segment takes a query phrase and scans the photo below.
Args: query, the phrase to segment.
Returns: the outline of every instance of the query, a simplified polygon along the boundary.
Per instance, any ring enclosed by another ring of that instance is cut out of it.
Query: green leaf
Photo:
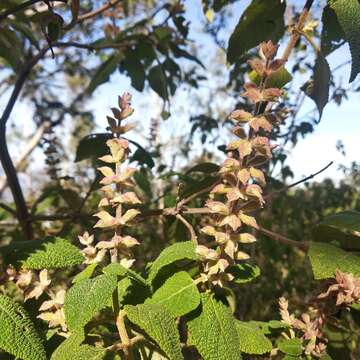
[[[275,72],[269,75],[266,82],[266,88],[282,88],[293,79],[292,75],[287,71],[286,67],[282,67]],[[249,73],[249,77],[251,81],[258,85],[260,84],[261,78],[254,70]]]
[[[162,65],[159,64],[151,68],[148,75],[148,80],[151,88],[161,97],[165,100],[168,100],[169,97],[168,90],[166,75],[163,69]]]
[[[71,266],[79,265],[84,261],[84,257],[80,252],[78,248],[73,245],[67,240],[57,237],[52,240],[44,243],[41,247],[34,252],[29,255],[26,260],[22,262],[23,267],[29,269],[33,269],[37,270],[44,269],[50,269],[63,268]]]
[[[73,334],[60,344],[53,353],[50,360],[103,360],[106,353],[106,350],[102,348],[98,347],[91,346],[86,344],[81,344],[85,339],[83,333],[76,333],[78,334]]]
[[[183,359],[180,346],[180,339],[175,320],[173,318],[171,314],[162,306],[158,304],[143,304],[135,306],[128,305],[124,307],[126,313],[129,320],[148,334],[157,344],[170,360],[178,360]]]
[[[84,257],[76,246],[72,245],[69,241],[58,237],[57,237],[52,240],[44,243],[41,247],[34,252],[30,254],[26,260],[22,262],[22,266],[27,269],[41,270],[42,269],[59,269],[64,268],[70,266],[80,265],[84,261]]]
[[[158,289],[156,291],[151,298],[146,301],[146,303],[153,304],[157,303],[164,306],[175,318],[186,314],[198,307],[200,303],[200,294],[193,280],[187,272],[182,271],[175,274],[165,281],[165,283]]]
[[[321,118],[323,110],[329,99],[330,76],[330,68],[328,63],[324,56],[320,53],[319,53],[315,63],[314,72],[312,80],[308,81],[303,88],[307,96],[309,96],[315,103],[319,112],[319,119]]]
[[[230,63],[234,63],[236,61],[249,50],[260,44],[262,41],[271,40],[277,42],[284,32],[284,22],[283,17],[286,6],[285,1],[277,0],[270,1],[258,0],[253,0],[242,15],[236,27],[229,40],[229,43],[227,51],[227,58]]]
[[[228,272],[234,276],[233,282],[237,284],[241,284],[249,282],[256,278],[260,275],[261,271],[259,267],[247,263],[243,263],[241,264],[237,264],[230,267],[229,266]]]
[[[240,348],[241,352],[248,354],[262,355],[272,350],[272,344],[271,342],[256,325],[245,322],[240,321],[236,320],[236,326],[240,342]]]
[[[130,161],[136,161],[141,165],[145,164],[150,168],[154,167],[155,165],[154,161],[151,154],[138,143],[132,140],[128,141],[133,144],[137,147],[137,149],[133,155],[131,156]]]
[[[1,28],[0,35],[0,58],[3,58],[14,70],[18,70],[20,68],[24,54],[23,53],[23,45],[19,38],[14,31],[6,28]]]
[[[34,325],[28,316],[24,308],[15,302],[10,298],[0,294],[0,348],[18,358],[25,360],[46,360],[46,353],[41,339],[36,330]]]
[[[94,272],[98,266],[100,264],[96,263],[91,263],[93,264],[90,264],[83,270],[74,277],[72,281],[73,284],[77,283],[83,280],[91,278]]]
[[[109,152],[106,142],[108,139],[112,138],[112,135],[108,133],[99,133],[97,134],[93,134],[86,136],[80,140],[76,151],[76,155],[75,162],[78,162],[83,160],[93,158],[91,159],[96,160],[100,157]]]
[[[352,82],[356,77],[360,70],[360,31],[359,33],[360,25],[360,5],[358,0],[331,0],[330,3],[331,8],[335,11],[338,20],[345,34],[345,38],[349,44],[351,54],[352,58],[352,67],[349,82]]]
[[[146,287],[148,287],[148,283],[147,282],[143,277],[134,271],[125,267],[118,263],[112,263],[103,268],[103,273],[109,275],[113,275],[125,277],[128,277],[133,280],[141,284]]]
[[[344,229],[352,231],[359,231],[360,233],[360,212],[354,211],[345,211],[329,216],[327,216],[321,223],[321,224],[337,228],[342,230]]]
[[[102,84],[108,81],[110,77],[110,76],[117,68],[119,64],[123,57],[123,54],[119,53],[115,54],[117,55],[112,55],[103,63],[99,66],[94,75],[87,89],[87,94],[92,94],[95,89]]]
[[[201,305],[198,310],[191,314],[191,318],[187,321],[189,332],[190,345],[195,345],[204,360],[237,360],[241,359],[241,354],[239,344],[239,339],[234,317],[232,315],[230,309],[221,302],[215,299],[213,295],[208,293],[201,293]]]
[[[131,81],[131,85],[138,91],[143,91],[144,89],[146,75],[145,72],[144,67],[134,52],[132,52],[128,51],[125,56],[125,58],[121,64],[120,71],[126,71],[127,75],[130,77]]]
[[[334,11],[328,4],[323,11],[322,17],[322,21],[321,46],[321,51],[325,57],[345,43],[345,39],[344,41],[345,36],[344,32],[341,27]]]
[[[68,327],[71,332],[81,332],[86,324],[90,321],[95,314],[107,306],[110,298],[117,285],[117,277],[114,275],[101,275],[91,279],[87,279],[77,283],[68,290],[66,294],[64,308],[65,316]]]
[[[335,246],[324,243],[310,242],[310,246],[308,254],[309,256],[315,280],[325,279],[334,277],[337,269],[341,270],[343,272],[351,273],[355,276],[360,276],[360,257],[352,253],[343,250]]]
[[[39,50],[40,49],[38,41],[34,35],[34,33],[32,29],[27,25],[24,23],[20,21],[10,20],[8,19],[9,24],[17,31],[23,34],[31,43],[33,45]]]
[[[352,232],[360,232],[360,213],[355,211],[345,211],[327,217],[321,222],[315,226],[312,230],[313,239],[316,241],[325,242],[335,241],[339,242],[342,248],[346,249],[359,250],[360,248],[360,237]]]
[[[302,344],[301,340],[297,338],[292,338],[294,339],[285,339],[280,341],[278,345],[279,350],[284,353],[288,355],[294,356],[301,355],[302,353]]]
[[[191,240],[186,242],[182,242],[176,243],[168,247],[162,251],[155,261],[151,265],[148,277],[148,282],[152,283],[161,270],[165,267],[177,261],[185,259],[192,260],[196,260],[197,256],[195,252],[195,245]]]
[[[196,165],[187,170],[185,174],[187,175],[194,172],[211,173],[218,172],[219,170],[219,166],[216,164],[209,162],[205,162]]]

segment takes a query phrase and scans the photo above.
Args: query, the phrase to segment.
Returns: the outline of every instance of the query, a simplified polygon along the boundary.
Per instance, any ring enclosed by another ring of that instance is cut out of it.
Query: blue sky
[[[315,132],[300,141],[294,149],[289,149],[289,164],[294,172],[297,179],[315,172],[332,160],[336,163],[327,171],[315,179],[319,181],[323,178],[329,176],[335,179],[340,178],[342,174],[337,168],[339,164],[348,164],[352,161],[359,161],[358,148],[360,125],[357,116],[359,104],[359,94],[351,95],[348,101],[344,101],[340,107],[329,103],[325,108],[321,122],[316,128]],[[103,131],[106,125],[105,120],[110,108],[116,104],[118,95],[125,91],[133,92],[133,104],[136,109],[134,117],[139,129],[131,135],[136,141],[144,144],[149,133],[149,126],[151,118],[158,117],[161,111],[162,103],[158,96],[150,90],[143,93],[139,93],[132,89],[128,78],[119,74],[114,74],[109,83],[102,86],[97,89],[92,100],[88,104],[89,108],[94,109],[98,126],[98,131]],[[194,113],[194,96],[200,96],[206,101],[211,102],[211,107],[215,109],[221,107],[228,113],[234,108],[235,99],[225,98],[220,94],[214,98],[208,89],[201,89],[196,94],[185,89],[179,89],[171,101],[173,116],[165,122],[161,122],[161,140],[169,143],[169,147],[163,150],[169,152],[167,157],[171,157],[181,144],[181,136],[186,136],[190,128],[188,121],[190,114]],[[200,53],[205,64],[211,68],[211,59],[218,51],[206,35],[201,32],[202,25],[205,20],[199,1],[187,0],[186,5],[186,16],[192,21],[190,37],[202,48]],[[243,9],[250,1],[241,1],[234,5],[230,9],[231,16],[228,29],[224,29],[224,34],[229,34],[237,22]],[[343,46],[328,58],[331,69],[349,59],[350,55],[347,46]],[[15,110],[12,116],[12,121],[24,123],[29,116],[29,104],[22,103]],[[346,84],[350,73],[350,66],[346,66],[335,75]],[[336,149],[337,140],[343,141],[347,156],[343,157]],[[304,105],[303,114],[314,107],[312,100],[308,99]],[[220,134],[220,142],[228,142],[228,133],[223,131]],[[71,126],[69,119],[64,128],[59,130],[62,137]],[[192,155],[196,155],[199,151],[200,142],[194,142]],[[215,84],[208,81],[206,85],[211,88],[215,88],[221,80],[226,83],[227,79],[224,77]],[[42,168],[42,156],[38,154],[36,163]],[[24,133],[32,133],[33,129],[25,128]],[[12,151],[16,159],[17,149],[13,146]],[[0,102],[2,106],[5,99],[3,97]],[[180,161],[176,165],[183,165]],[[226,69],[225,62],[222,67]],[[218,70],[212,67],[212,71]]]
[[[341,178],[342,174],[338,169],[339,163],[348,165],[353,161],[358,161],[358,146],[360,126],[357,116],[359,106],[360,94],[350,94],[348,101],[344,100],[340,107],[330,102],[324,109],[322,120],[313,133],[300,140],[294,149],[289,148],[289,158],[288,163],[294,171],[296,179],[308,175],[320,169],[330,161],[334,161],[334,165],[315,179],[319,181],[325,177],[331,177],[335,179]],[[188,120],[191,102],[191,95],[179,89],[172,100],[173,115],[170,119],[162,123],[162,137],[163,141],[169,141],[189,131]],[[202,33],[202,23],[206,21],[198,1],[194,2],[189,0],[186,4],[186,15],[192,21],[190,37],[195,40],[196,44],[202,46],[202,54],[212,54],[217,51],[208,36]],[[147,126],[151,117],[157,117],[161,108],[161,103],[157,96],[151,91],[145,95],[132,91],[134,95],[134,105],[137,110],[135,117],[143,131],[143,135],[147,135]],[[120,75],[114,75],[110,84],[104,86],[98,90],[96,98],[96,107],[101,110],[98,114],[99,124],[104,117],[106,110],[114,100],[103,94],[112,93],[117,89],[121,91],[130,88],[129,80]],[[350,53],[347,44],[328,57],[329,64],[332,69],[349,59]],[[232,6],[230,13],[235,14],[229,22],[229,28],[224,30],[224,34],[230,34],[244,8],[251,1],[241,1]],[[337,72],[336,76],[346,86],[350,71],[350,64]],[[232,111],[235,99],[225,99],[221,97],[217,99],[208,99],[214,102],[218,101],[228,111]],[[306,99],[301,113],[305,113],[314,108],[314,104],[311,99]],[[346,154],[346,158],[337,151],[336,143],[340,140],[344,143]],[[210,94],[205,90],[200,90],[200,94],[205,98]],[[225,142],[228,134],[223,132],[220,135]],[[201,144],[195,143],[194,155],[197,148]],[[171,144],[177,149],[177,145],[173,140]],[[206,55],[200,59],[206,63]],[[211,68],[211,63],[206,64]],[[138,132],[139,142],[141,137]]]

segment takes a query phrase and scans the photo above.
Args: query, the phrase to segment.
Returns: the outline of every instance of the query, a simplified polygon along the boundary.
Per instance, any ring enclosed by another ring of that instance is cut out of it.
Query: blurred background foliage
[[[111,97],[114,102],[119,92],[134,89],[148,97],[150,106],[158,107],[158,115],[145,123],[140,122],[145,109],[137,109],[142,138],[135,132],[131,160],[141,168],[135,177],[146,210],[174,206],[178,200],[209,186],[216,181],[217,164],[221,161],[228,136],[227,114],[237,106],[248,107],[239,96],[245,83],[251,76],[247,60],[255,54],[252,42],[257,35],[242,37],[245,30],[234,26],[242,14],[234,14],[238,1],[158,1],[145,0],[141,1],[35,1],[33,5],[7,16],[7,12],[23,3],[19,0],[2,0],[0,6],[0,105],[4,109],[16,80],[27,65],[45,48],[49,49],[30,71],[21,94],[21,104],[28,110],[27,119],[13,118],[6,136],[18,170],[37,239],[53,234],[72,239],[94,224],[91,214],[95,212],[98,201],[97,157],[104,153],[107,136],[103,126],[96,123],[98,109],[92,106],[98,96]],[[268,169],[267,192],[277,191],[293,181],[293,173],[287,162],[288,146],[295,147],[301,137],[305,137],[316,129],[324,106],[329,101],[341,106],[350,94],[360,91],[358,78],[349,85],[335,75],[351,62],[349,58],[329,72],[325,57],[345,43],[345,37],[325,1],[315,3],[305,33],[323,51],[321,59],[311,44],[303,39],[298,42],[284,77],[286,96],[280,106],[289,118],[271,134],[279,145]],[[353,163],[351,167],[342,167],[342,179],[315,180],[276,194],[259,217],[262,226],[299,241],[313,239],[312,228],[327,216],[343,210],[360,210],[360,185],[359,164]],[[303,293],[310,298],[314,285],[308,261],[302,251],[260,237],[258,243],[250,248],[253,262],[261,268],[262,275],[250,283],[236,288],[237,314],[240,319],[267,320],[277,318],[277,298],[287,296],[291,305],[304,304]],[[139,223],[136,236],[142,243],[136,254],[138,269],[152,260],[167,244],[188,239],[188,232],[182,223],[171,217],[155,217]],[[285,11],[283,2],[273,1],[274,9],[271,15],[283,19],[270,27],[265,36],[285,42],[289,34],[286,29],[297,17],[303,4],[289,0]],[[0,244],[25,239],[13,215],[2,206],[0,210]],[[132,89],[125,89],[121,83],[116,84],[116,93],[101,95],[101,85],[109,82],[118,72],[130,80]],[[170,117],[184,121],[180,125],[187,133],[175,137],[167,124]],[[12,199],[3,176],[0,182],[1,202],[13,207]],[[191,11],[202,6],[204,13],[202,21],[193,28]],[[303,111],[303,105],[309,95],[315,101],[310,111]],[[202,206],[204,197],[200,196],[192,201],[191,206]],[[107,10],[96,16],[96,10],[108,5]],[[193,224],[200,224],[204,219],[189,218]],[[340,347],[352,348],[344,341],[339,339]],[[242,8],[251,21],[251,10]],[[25,151],[33,140],[34,146]],[[322,60],[321,69],[315,67]]]

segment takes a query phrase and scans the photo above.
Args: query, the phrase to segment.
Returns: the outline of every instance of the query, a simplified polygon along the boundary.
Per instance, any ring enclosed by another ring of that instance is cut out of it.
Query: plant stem
[[[315,0],[307,0],[301,13],[297,23],[295,26],[292,30],[292,35],[290,41],[287,46],[283,54],[282,59],[285,61],[287,61],[289,57],[291,52],[296,45],[297,42],[300,37],[300,34],[303,29],[304,26],[309,13],[309,11],[314,1]]]
[[[196,233],[193,227],[182,215],[178,214],[176,216],[177,220],[178,219],[186,226],[190,233],[191,237],[191,241],[192,241],[196,244],[198,244],[197,237]]]
[[[116,320],[116,324],[119,334],[123,347],[123,351],[125,355],[126,360],[133,360],[133,354],[131,348],[132,343],[128,335],[124,319],[125,321],[126,314],[124,310],[120,310],[118,313],[117,319]]]
[[[282,235],[266,229],[262,227],[258,227],[258,231],[271,238],[286,245],[292,246],[293,247],[297,247],[304,251],[308,251],[308,243],[306,242],[293,240]]]

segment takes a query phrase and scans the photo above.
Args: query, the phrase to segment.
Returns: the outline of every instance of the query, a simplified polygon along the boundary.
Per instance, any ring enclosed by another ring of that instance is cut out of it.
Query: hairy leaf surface
[[[122,276],[123,277],[128,277],[133,280],[138,282],[146,287],[148,286],[148,284],[144,278],[140,275],[134,271],[125,267],[118,263],[112,263],[108,265],[103,269],[103,273],[110,275]]]
[[[162,268],[179,260],[187,259],[190,260],[196,260],[197,256],[195,252],[195,245],[191,240],[186,242],[182,242],[176,243],[168,247],[162,251],[158,257],[152,264],[150,269],[148,278],[149,282],[153,282],[153,281],[158,274]]]
[[[30,254],[28,258],[22,263],[23,267],[36,270],[45,269],[62,268],[70,266],[78,265],[82,263],[84,259],[83,255],[80,253],[79,249],[66,240],[61,238],[55,238],[53,241],[45,242],[42,247]]]
[[[8,297],[0,294],[0,348],[18,358],[25,360],[46,360],[45,350],[41,339],[34,326],[23,307],[18,304]]]
[[[196,285],[190,276],[187,272],[182,271],[175,274],[165,281],[165,283],[158,289],[156,291],[151,298],[146,301],[146,303],[155,304],[157,303],[162,305],[175,317],[184,315],[197,308],[200,303],[200,295]]]
[[[87,279],[77,283],[70,288],[66,294],[64,307],[66,322],[70,331],[73,332],[81,332],[86,324],[90,321],[95,314],[107,306],[114,290],[117,285],[117,277],[114,275],[106,275],[104,274],[92,279]]]
[[[91,278],[92,276],[99,264],[97,263],[94,263],[87,265],[87,267],[79,273],[73,278],[72,283],[74,284],[83,280]]]
[[[190,343],[196,347],[204,360],[239,360],[241,356],[239,341],[235,320],[231,313],[230,309],[221,302],[215,299],[214,296],[208,293],[201,293],[201,306],[191,316],[187,323],[189,331]]]
[[[301,355],[302,351],[301,340],[297,338],[294,338],[290,339],[285,339],[280,341],[278,345],[279,350],[284,353],[288,355],[293,356]]]
[[[165,353],[170,360],[179,360],[183,359],[180,346],[180,340],[179,335],[175,321],[170,313],[166,309],[166,308],[158,304],[140,304],[142,305],[133,306],[129,305],[124,307],[126,313],[129,320],[147,333],[158,345]]]
[[[360,276],[360,257],[350,252],[345,251],[333,245],[325,243],[311,242],[308,254],[310,259],[315,280],[330,278],[334,277],[337,269],[341,270],[343,272],[351,273],[355,276]]]
[[[338,20],[345,34],[345,38],[349,44],[352,58],[352,67],[349,82],[352,82],[356,77],[360,70],[360,5],[358,0],[331,0],[330,3],[331,8],[335,11]]]
[[[103,359],[106,353],[105,349],[88,345],[82,343],[85,339],[82,333],[73,334],[59,345],[51,356],[51,360],[99,360]]]
[[[253,324],[246,322],[236,320],[236,326],[240,342],[240,351],[249,354],[261,355],[271,351],[272,349],[272,344],[270,340],[266,337],[261,329],[257,326]]]

